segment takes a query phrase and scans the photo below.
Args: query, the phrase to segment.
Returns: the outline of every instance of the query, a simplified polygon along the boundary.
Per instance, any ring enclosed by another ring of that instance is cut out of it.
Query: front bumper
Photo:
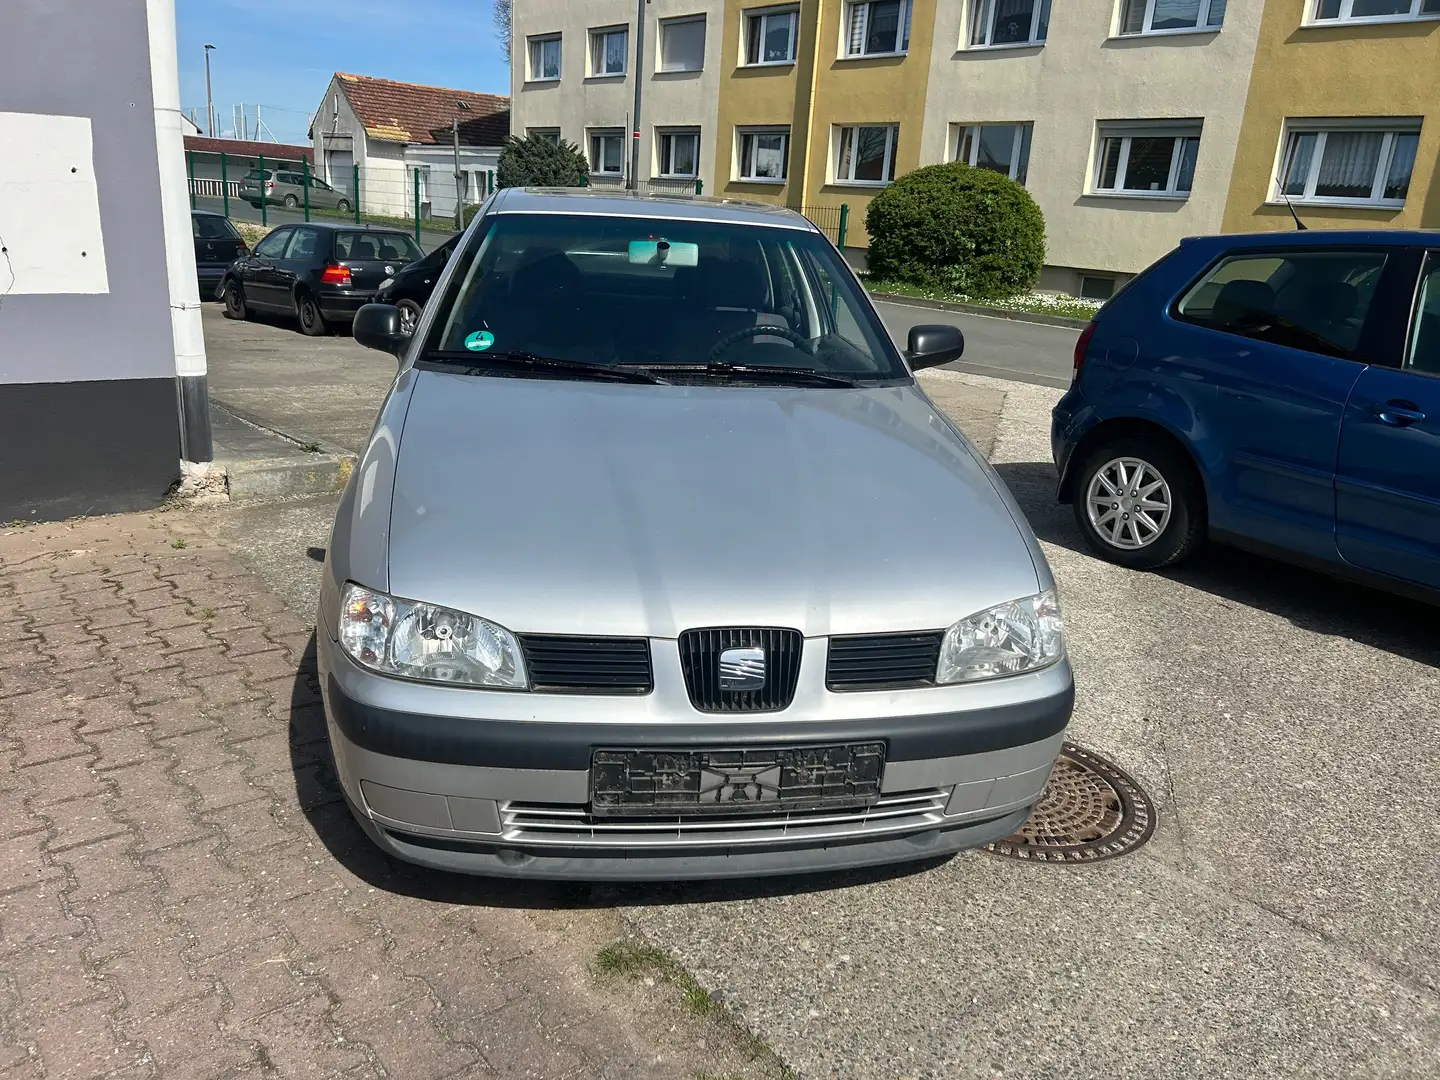
[[[835,695],[847,700],[836,715],[789,719],[791,712],[744,717],[704,715],[684,704],[665,703],[674,719],[624,718],[636,700],[613,699],[618,720],[494,718],[444,714],[442,702],[521,697],[398,684],[414,701],[430,697],[438,708],[419,711],[395,709],[397,682],[357,668],[321,630],[318,662],[329,732],[342,787],[356,817],[376,845],[401,859],[438,869],[512,877],[639,880],[732,877],[839,869],[943,856],[1009,835],[1024,821],[1048,780],[1073,706],[1073,685],[1067,664],[996,686]],[[589,815],[590,761],[595,748],[727,749],[868,742],[886,743],[886,764],[878,803],[858,810],[759,814],[725,820],[593,818]],[[1012,700],[960,710],[912,711],[904,703],[978,688],[977,699],[1009,696]],[[577,700],[563,695],[522,695],[541,716],[563,718]]]

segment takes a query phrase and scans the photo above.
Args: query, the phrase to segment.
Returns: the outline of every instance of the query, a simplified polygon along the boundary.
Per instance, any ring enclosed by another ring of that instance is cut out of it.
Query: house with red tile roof
[[[419,205],[421,217],[452,218],[457,202],[474,205],[492,188],[501,147],[510,130],[510,101],[508,97],[337,72],[332,78],[311,127],[316,172],[336,189],[358,193],[362,211],[410,217]]]

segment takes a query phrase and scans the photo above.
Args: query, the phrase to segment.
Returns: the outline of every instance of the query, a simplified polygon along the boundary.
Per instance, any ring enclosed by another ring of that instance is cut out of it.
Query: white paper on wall
[[[96,179],[93,161],[91,120],[87,117],[0,112],[0,244],[6,249],[0,256],[0,297],[30,294],[92,294],[109,292]]]

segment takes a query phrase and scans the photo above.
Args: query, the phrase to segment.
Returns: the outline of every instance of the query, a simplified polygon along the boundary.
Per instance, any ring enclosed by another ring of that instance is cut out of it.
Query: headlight
[[[343,592],[339,639],[343,650],[359,664],[382,673],[429,682],[525,690],[527,682],[522,654],[514,635],[503,627],[482,618],[433,605],[401,600],[348,583]]]
[[[1037,595],[996,606],[957,622],[947,630],[942,643],[936,678],[942,684],[983,680],[1040,669],[1056,662],[1064,655],[1063,624],[1057,598],[1052,589]]]

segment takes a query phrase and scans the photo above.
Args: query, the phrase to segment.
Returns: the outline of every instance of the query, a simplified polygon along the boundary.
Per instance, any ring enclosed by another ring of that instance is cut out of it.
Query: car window
[[[193,215],[192,220],[192,227],[194,238],[208,240],[232,240],[239,239],[239,234],[227,219],[223,217],[206,215]]]
[[[257,167],[249,171],[244,178],[247,180],[252,180],[269,179],[273,173],[269,170],[260,171]]]
[[[313,259],[317,253],[320,238],[318,230],[311,228],[297,228],[285,256],[289,260]]]
[[[522,352],[595,364],[705,364],[709,359],[739,365],[800,366],[863,380],[908,378],[908,373],[869,304],[824,237],[810,231],[714,221],[678,221],[571,214],[505,214],[494,216],[457,256],[462,260],[431,334],[430,350],[462,351],[475,333],[484,330],[497,351]]]
[[[1406,363],[1407,369],[1432,375],[1440,375],[1440,252],[1431,252],[1427,258],[1418,293]]]
[[[423,253],[413,239],[408,234],[398,233],[359,231],[348,231],[335,234],[335,258],[344,260],[367,261],[384,261],[396,264],[406,263],[423,258]]]
[[[254,249],[256,255],[271,258],[279,258],[283,252],[290,239],[292,230],[282,229],[271,233],[261,240]]]
[[[328,184],[319,178],[312,176],[310,179],[311,186],[314,188],[327,191],[332,190]]]
[[[1381,251],[1309,250],[1300,252],[1271,252],[1236,255],[1223,259],[1184,296],[1176,308],[1180,318],[1235,335],[1341,358],[1353,358],[1387,256]]]

